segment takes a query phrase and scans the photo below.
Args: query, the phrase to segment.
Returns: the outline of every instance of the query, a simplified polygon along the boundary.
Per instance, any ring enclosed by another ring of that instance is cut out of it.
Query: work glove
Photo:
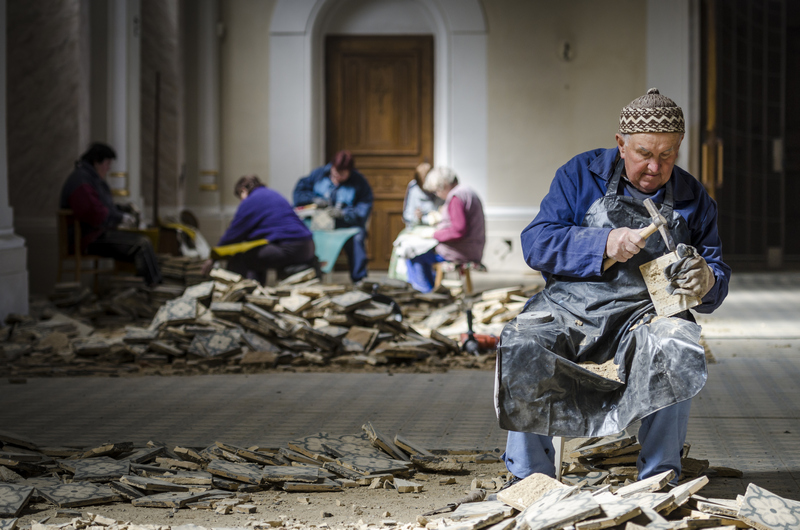
[[[325,208],[329,206],[329,201],[322,197],[315,197],[313,200],[313,204],[314,204],[319,208]]]
[[[680,259],[665,268],[664,273],[670,283],[667,287],[669,294],[690,296],[701,298],[707,294],[715,284],[715,275],[703,257],[699,255],[694,247],[679,243],[677,250],[678,255]]]
[[[343,209],[339,206],[335,206],[337,207],[330,208],[328,211],[331,218],[336,219],[341,219],[344,217],[344,213]]]

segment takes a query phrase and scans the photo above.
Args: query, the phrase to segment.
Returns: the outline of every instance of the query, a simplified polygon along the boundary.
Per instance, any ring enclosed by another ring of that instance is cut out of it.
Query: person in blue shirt
[[[408,184],[404,200],[403,213],[403,219],[407,228],[419,225],[435,226],[441,219],[441,215],[439,210],[445,201],[433,193],[425,190],[423,186],[427,174],[431,171],[432,167],[430,163],[424,162],[418,165],[415,170],[415,177]]]
[[[622,109],[616,148],[583,152],[559,168],[537,216],[521,234],[522,251],[529,266],[541,272],[547,281],[544,290],[532,298],[518,318],[504,329],[499,342],[496,402],[500,426],[509,430],[504,460],[512,476],[509,485],[536,472],[555,476],[555,454],[551,436],[605,436],[621,431],[636,420],[642,420],[637,438],[642,447],[637,462],[639,480],[674,470],[673,485],[678,481],[691,401],[705,383],[707,374],[703,347],[699,343],[700,329],[688,309],[670,317],[657,317],[639,266],[669,252],[660,233],[645,240],[638,231],[652,222],[643,200],[650,197],[666,220],[674,241],[690,251],[674,277],[675,294],[698,297],[697,313],[711,313],[727,296],[731,270],[723,261],[717,225],[717,204],[694,177],[675,165],[685,128],[683,112],[672,100],[652,89]],[[589,362],[600,364],[612,361],[617,378],[597,376],[578,365]],[[603,262],[609,256],[618,262],[604,271]]]
[[[316,265],[315,248],[311,232],[297,215],[287,200],[276,191],[266,187],[256,175],[248,175],[240,178],[234,186],[234,194],[241,202],[230,225],[218,242],[219,246],[261,239],[266,239],[269,243],[235,255],[228,259],[226,269],[246,277],[265,283],[267,269],[281,270],[294,265],[307,265],[312,268]],[[209,259],[204,270],[208,272],[213,264]]]
[[[328,208],[335,221],[335,228],[357,227],[361,230],[345,244],[344,249],[348,259],[351,279],[355,284],[367,275],[367,256],[365,247],[366,235],[366,227],[373,205],[373,192],[366,178],[354,168],[353,157],[349,151],[338,151],[330,163],[315,169],[306,177],[299,180],[293,192],[294,206],[298,207],[313,204],[320,208]]]

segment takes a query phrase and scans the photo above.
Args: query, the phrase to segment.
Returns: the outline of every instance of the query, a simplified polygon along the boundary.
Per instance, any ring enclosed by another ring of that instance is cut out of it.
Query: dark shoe
[[[513,474],[509,474],[509,478],[505,483],[498,491],[498,493],[518,483],[524,479],[514,476]]]

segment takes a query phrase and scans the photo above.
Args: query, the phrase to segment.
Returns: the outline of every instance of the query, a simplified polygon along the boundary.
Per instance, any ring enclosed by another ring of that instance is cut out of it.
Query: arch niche
[[[270,27],[269,70],[269,130],[270,186],[290,198],[296,180],[324,162],[324,41],[327,34],[432,34],[434,39],[434,163],[453,167],[462,181],[473,187],[485,201],[487,186],[487,77],[486,22],[480,0],[280,0],[275,4]]]

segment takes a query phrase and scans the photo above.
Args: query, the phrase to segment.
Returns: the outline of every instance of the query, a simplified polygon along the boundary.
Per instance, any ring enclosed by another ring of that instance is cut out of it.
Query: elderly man
[[[435,263],[450,261],[458,263],[481,262],[485,243],[485,221],[482,203],[475,191],[469,187],[459,183],[457,175],[451,168],[438,167],[427,173],[424,183],[424,190],[434,194],[444,201],[440,220],[432,237],[439,243],[432,250],[407,260],[408,282],[416,289],[425,293],[433,290],[435,280],[433,269]]]
[[[504,460],[515,481],[537,472],[554,476],[554,451],[550,436],[605,436],[622,430],[638,419],[642,423],[637,436],[642,448],[637,463],[640,480],[671,469],[680,476],[680,460],[687,429],[691,398],[703,387],[707,376],[703,349],[698,343],[701,330],[688,310],[669,318],[657,318],[639,266],[668,252],[660,234],[644,240],[638,230],[652,222],[642,200],[651,198],[667,221],[674,240],[696,248],[696,257],[686,260],[676,281],[677,293],[701,298],[696,311],[710,314],[726,298],[731,269],[722,261],[716,204],[697,180],[675,164],[685,129],[682,109],[654,88],[622,109],[616,149],[597,149],[576,156],[558,170],[536,218],[521,234],[522,246],[527,263],[547,277],[546,289],[531,299],[522,314],[503,331],[498,359],[496,402],[501,426],[509,430]],[[588,361],[599,364],[612,361],[616,377],[601,377],[579,366]],[[602,263],[609,256],[619,263],[603,271]]]
[[[310,175],[299,180],[293,192],[294,207],[313,204],[321,208],[329,208],[337,228],[359,227],[360,231],[344,245],[344,250],[348,257],[351,280],[355,283],[366,277],[368,260],[365,247],[366,237],[366,227],[373,205],[373,192],[366,178],[354,168],[353,157],[349,151],[338,151],[331,162],[312,171]]]

